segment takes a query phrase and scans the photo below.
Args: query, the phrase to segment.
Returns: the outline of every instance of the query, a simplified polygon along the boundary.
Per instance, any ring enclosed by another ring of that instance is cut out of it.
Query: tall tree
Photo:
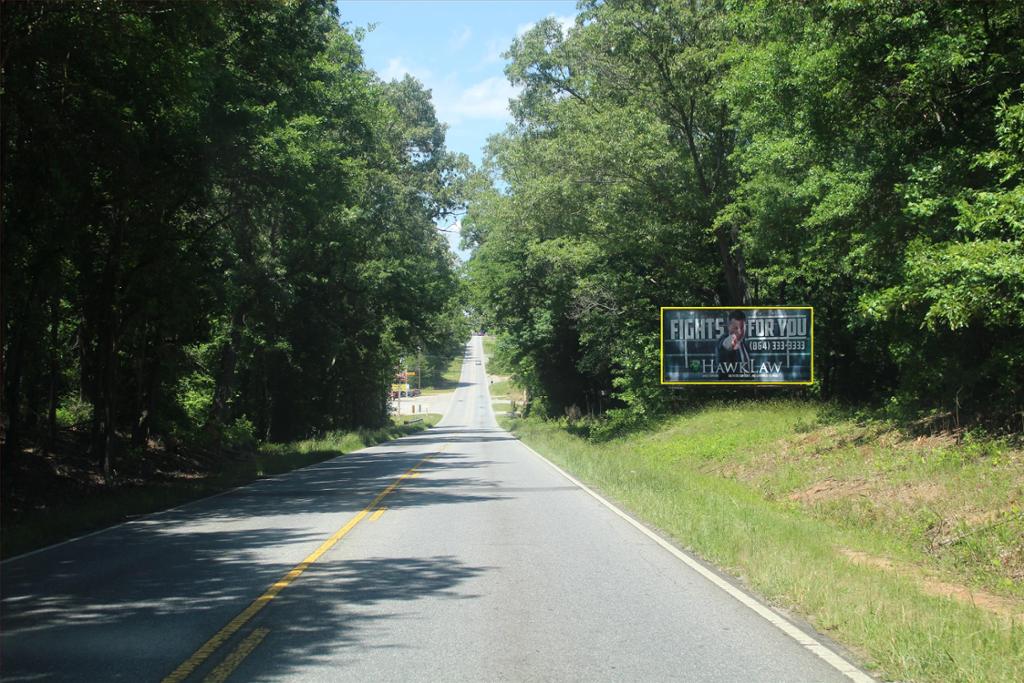
[[[427,93],[417,83],[383,84],[364,66],[358,42],[340,26],[333,2],[302,3],[232,2],[178,5],[150,2],[4,4],[3,27],[4,415],[9,424],[5,453],[18,453],[22,435],[36,441],[41,428],[53,435],[57,421],[87,421],[92,453],[110,478],[125,438],[141,446],[152,436],[205,446],[299,436],[318,430],[379,423],[386,418],[386,389],[402,349],[456,333],[459,292],[457,271],[433,220],[458,204],[465,159],[448,154]]]
[[[847,400],[884,402],[902,411],[935,410],[1008,424],[1021,404],[1018,375],[1021,253],[1019,187],[1022,15],[1017,3],[889,2],[795,4],[588,1],[567,36],[553,20],[541,22],[511,45],[507,74],[523,90],[513,107],[517,122],[491,145],[492,180],[499,189],[478,189],[465,224],[466,243],[476,246],[470,270],[479,289],[477,304],[503,333],[521,378],[552,413],[587,400],[587,392],[610,385],[637,416],[673,402],[656,384],[658,304],[811,304],[817,308],[818,394]],[[1003,399],[994,411],[985,397],[995,386]]]

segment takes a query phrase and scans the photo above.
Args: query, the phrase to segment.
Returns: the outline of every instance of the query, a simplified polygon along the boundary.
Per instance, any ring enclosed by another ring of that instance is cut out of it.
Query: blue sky
[[[431,90],[438,118],[449,125],[446,138],[449,150],[466,153],[475,164],[479,164],[487,137],[504,129],[511,119],[507,107],[508,99],[518,94],[504,76],[505,60],[501,58],[515,37],[539,20],[551,15],[568,24],[577,14],[575,0],[338,0],[341,18],[351,28],[375,23],[376,27],[362,42],[365,63],[386,80],[401,78],[408,72]],[[457,244],[457,234],[448,233]]]

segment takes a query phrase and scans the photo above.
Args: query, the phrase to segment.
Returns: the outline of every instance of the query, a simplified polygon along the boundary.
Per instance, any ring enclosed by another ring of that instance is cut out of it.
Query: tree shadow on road
[[[345,678],[345,664],[353,664],[370,649],[405,649],[409,646],[401,641],[401,629],[389,630],[381,627],[390,619],[412,616],[414,621],[417,608],[411,603],[440,596],[450,600],[473,600],[477,595],[459,590],[461,585],[487,572],[490,568],[465,564],[450,556],[439,555],[431,557],[380,557],[332,561],[317,566],[303,582],[280,598],[280,603],[252,623],[252,628],[267,628],[271,633],[262,647],[258,663],[251,663],[252,672],[268,678],[294,676],[303,670],[330,662],[333,678]],[[243,669],[239,679],[248,678]]]
[[[34,555],[18,558],[2,566],[2,666],[5,680],[26,680],[42,676],[73,680],[158,680],[170,672],[397,479],[418,464],[428,476],[408,480],[383,503],[395,509],[479,502],[503,498],[496,483],[476,474],[491,462],[454,453],[435,453],[436,463],[422,459],[455,435],[442,433],[421,441],[412,454],[390,444],[261,481],[226,494],[152,516]],[[363,628],[388,619],[388,614],[357,613],[353,607],[371,605],[381,600],[412,601],[449,591],[488,568],[463,565],[452,557],[386,557],[338,561],[326,555],[272,603],[290,614],[286,628],[273,627],[284,654],[278,667],[361,641]]]

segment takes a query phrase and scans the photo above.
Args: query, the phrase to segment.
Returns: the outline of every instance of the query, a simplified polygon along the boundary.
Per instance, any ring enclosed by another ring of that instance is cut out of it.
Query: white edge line
[[[315,462],[305,466],[284,472],[268,477],[264,477],[236,487],[184,502],[176,506],[143,514],[133,519],[126,520],[79,536],[74,537],[43,547],[4,559],[0,563],[0,567],[39,554],[98,535],[113,531],[122,527],[148,521],[156,517],[184,509],[255,485],[265,481],[271,481],[283,478],[290,474],[324,465],[334,460],[418,435],[433,428],[428,426],[421,432],[417,432],[385,441],[353,451],[347,452],[326,460]]]
[[[806,649],[852,680],[858,683],[872,683],[876,680],[826,646],[803,631],[777,613],[768,608],[748,594],[722,578],[671,544],[587,486],[521,440],[516,439],[525,447],[566,478],[709,581],[793,639]]]

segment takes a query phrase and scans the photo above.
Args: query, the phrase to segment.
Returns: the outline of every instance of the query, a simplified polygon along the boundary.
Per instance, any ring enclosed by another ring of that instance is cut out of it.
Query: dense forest
[[[31,2],[2,4],[2,272],[4,464],[12,453],[70,435],[109,473],[111,457],[157,443],[228,449],[386,421],[388,387],[402,356],[428,357],[436,371],[468,335],[467,307],[499,335],[498,356],[528,391],[530,411],[609,413],[611,429],[720,393],[662,388],[657,377],[659,305],[813,305],[816,310],[816,384],[800,393],[942,421],[1021,431],[1024,421],[1024,12],[1019,2],[886,1],[798,3],[586,0],[568,32],[552,17],[517,38],[507,53],[507,76],[520,89],[509,130],[491,139],[484,167],[473,174],[465,157],[448,151],[427,90],[412,78],[384,83],[363,64],[358,31],[345,28],[333,2]],[[462,239],[473,252],[466,281],[434,224],[469,203]]]
[[[659,385],[659,306],[810,305],[816,307],[816,385],[799,391],[820,399],[878,407],[900,418],[935,419],[948,426],[984,423],[997,429],[1022,430],[1024,417],[1024,5],[1015,1],[901,0],[745,3],[680,0],[585,0],[573,27],[564,32],[553,17],[538,24],[510,47],[506,74],[523,91],[513,104],[515,123],[491,140],[483,174],[475,178],[462,238],[474,254],[469,264],[474,304],[499,335],[499,355],[529,392],[531,409],[547,416],[612,407],[610,425],[629,424],[677,405],[716,396],[705,387],[673,390]]]
[[[469,333],[458,266],[434,222],[460,205],[466,157],[448,152],[427,91],[413,79],[383,82],[364,66],[356,32],[344,29],[332,0],[293,2],[58,2],[2,3],[3,132],[3,410],[6,464],[19,449],[72,433],[110,478],[110,459],[158,443],[241,449],[262,440],[287,440],[330,429],[377,425],[387,420],[387,391],[402,355],[417,352],[441,356],[459,350]]]

